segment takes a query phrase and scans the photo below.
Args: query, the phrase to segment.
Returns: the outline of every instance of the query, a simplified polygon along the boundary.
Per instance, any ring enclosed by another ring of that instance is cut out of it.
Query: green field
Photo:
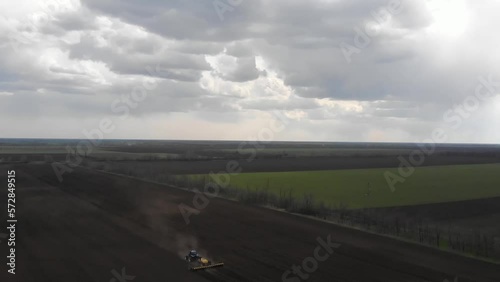
[[[391,171],[397,174],[397,169],[367,169],[289,172],[277,172],[243,173],[230,176],[230,186],[243,189],[258,190],[267,189],[271,192],[278,194],[282,191],[292,189],[292,196],[300,199],[305,194],[313,194],[315,200],[334,205],[344,205],[350,208],[383,207],[455,201],[500,196],[500,164],[487,164],[485,165],[465,165],[421,167],[416,168],[415,173],[407,178],[405,182],[396,184],[396,190],[392,192],[384,177],[385,171]],[[205,178],[205,175],[190,175],[191,179]]]

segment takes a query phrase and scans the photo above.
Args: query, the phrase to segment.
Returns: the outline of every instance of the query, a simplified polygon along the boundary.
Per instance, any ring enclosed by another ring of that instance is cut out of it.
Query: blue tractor
[[[196,250],[191,250],[185,257],[186,262],[187,261],[188,265],[188,269],[193,271],[205,269],[210,268],[221,267],[225,264],[221,262],[217,263],[211,263],[211,261],[207,259],[202,257],[198,254]]]

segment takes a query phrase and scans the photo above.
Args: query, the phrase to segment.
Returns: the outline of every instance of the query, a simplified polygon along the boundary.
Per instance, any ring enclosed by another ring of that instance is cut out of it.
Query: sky
[[[500,40],[498,36],[500,1],[430,0],[361,1],[357,0],[108,0],[59,0],[37,1],[0,1],[0,138],[86,138],[252,140],[391,142],[418,142],[434,140],[446,143],[498,143],[500,139]]]

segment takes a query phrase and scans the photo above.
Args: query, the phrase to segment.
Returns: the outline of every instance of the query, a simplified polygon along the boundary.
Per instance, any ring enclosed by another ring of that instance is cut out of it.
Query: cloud
[[[1,124],[0,128],[17,136],[50,137],[78,137],[87,118],[116,117],[110,108],[114,100],[130,96],[135,89],[147,83],[155,85],[138,107],[131,111],[129,127],[124,122],[110,138],[156,136],[160,138],[214,138],[207,128],[219,133],[229,120],[234,121],[235,138],[228,133],[218,135],[232,139],[249,134],[275,110],[283,111],[293,122],[279,138],[286,139],[357,141],[409,141],[423,139],[437,126],[447,126],[442,114],[475,93],[480,76],[492,75],[500,82],[500,55],[496,51],[500,43],[493,28],[498,21],[495,12],[500,5],[497,1],[476,2],[463,0],[402,1],[399,13],[387,14],[388,1],[327,1],[263,0],[245,1],[225,12],[222,21],[211,1],[56,0],[40,1],[19,0],[0,4],[0,117],[14,121]],[[478,110],[451,137],[450,142],[496,142],[498,137],[491,133],[491,126],[498,126],[496,102],[492,99],[481,103]],[[168,121],[193,132],[177,134],[172,130],[165,130],[159,135],[148,131]],[[347,44],[355,48],[348,63],[340,44]],[[367,26],[377,31],[377,35],[368,35]],[[254,123],[248,121],[253,115],[263,121]],[[59,124],[57,131],[51,124]]]

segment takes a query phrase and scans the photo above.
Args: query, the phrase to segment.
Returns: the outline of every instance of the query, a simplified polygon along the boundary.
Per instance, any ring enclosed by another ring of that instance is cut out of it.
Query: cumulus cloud
[[[500,5],[497,1],[445,0],[344,1],[246,0],[220,13],[211,1],[56,0],[42,1],[20,0],[15,3],[0,2],[0,120],[10,120],[0,126],[13,137],[82,137],[81,131],[104,117],[114,118],[119,126],[108,138],[150,138],[238,139],[254,133],[274,111],[282,111],[290,121],[289,127],[276,138],[284,140],[377,141],[416,141],[428,138],[434,128],[450,126],[444,114],[464,104],[491,75],[486,87],[491,93],[488,98],[480,100],[477,108],[462,115],[464,122],[450,133],[450,142],[498,142],[498,136],[490,129],[498,125],[498,99],[500,75],[498,47],[500,41],[495,35],[496,12]],[[123,120],[113,112],[113,102],[124,103],[139,91],[146,92],[145,99],[132,108],[128,120]],[[155,131],[163,125],[182,127],[183,131],[167,130]],[[219,133],[225,126],[238,133]]]

